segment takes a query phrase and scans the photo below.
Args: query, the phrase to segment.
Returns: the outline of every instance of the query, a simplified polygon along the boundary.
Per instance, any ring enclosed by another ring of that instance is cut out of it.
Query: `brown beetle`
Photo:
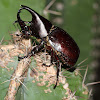
[[[26,6],[22,5],[21,6],[21,7],[18,12],[17,15],[17,21],[15,22],[18,22],[21,28],[21,33],[22,31],[23,36],[27,37],[34,36],[37,38],[41,39],[41,41],[39,45],[32,49],[32,50],[28,55],[23,57],[19,57],[19,61],[20,60],[26,57],[30,56],[30,57],[36,53],[38,53],[44,46],[42,45],[45,45],[47,51],[51,56],[51,65],[54,62],[56,62],[57,70],[57,78],[56,85],[53,87],[56,88],[58,80],[59,72],[60,68],[60,64],[61,62],[61,67],[65,68],[69,68],[69,71],[74,71],[75,67],[74,66],[77,61],[77,60],[79,56],[80,52],[79,48],[76,43],[69,34],[62,29],[56,26],[52,25],[52,23],[43,17],[41,16],[36,12],[30,8]],[[22,10],[24,9],[30,12],[32,16],[32,21],[29,21],[29,26],[26,25],[24,20],[23,22],[22,19],[20,17],[21,10]]]

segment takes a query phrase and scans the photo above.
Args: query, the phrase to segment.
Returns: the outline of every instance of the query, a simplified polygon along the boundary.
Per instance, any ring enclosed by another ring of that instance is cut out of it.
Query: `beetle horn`
[[[22,8],[20,8],[17,14],[17,17],[18,21],[22,21],[20,17],[20,15]]]
[[[17,14],[17,21],[19,24],[21,28],[21,31],[23,31],[25,26],[26,26],[25,21],[23,21],[20,17],[20,15],[22,8],[20,8]]]
[[[51,22],[46,19],[40,15],[32,9],[26,6],[22,5],[21,6],[22,8],[20,9],[24,9],[27,10],[31,13],[32,17],[32,23],[36,24],[35,23],[37,24],[37,22],[40,24],[42,23],[44,26],[48,34],[52,26]],[[42,25],[40,25],[40,26],[41,26]],[[42,27],[42,29],[43,29],[43,28]]]

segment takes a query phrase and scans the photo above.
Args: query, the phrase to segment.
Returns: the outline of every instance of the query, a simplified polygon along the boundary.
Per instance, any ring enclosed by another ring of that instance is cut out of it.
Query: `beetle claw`
[[[53,64],[47,65],[44,63],[42,65],[42,66],[49,67]]]
[[[57,81],[55,85],[53,88],[54,90],[57,86]]]
[[[23,60],[21,59],[28,58],[26,56],[20,57],[19,55],[18,57],[18,61]]]

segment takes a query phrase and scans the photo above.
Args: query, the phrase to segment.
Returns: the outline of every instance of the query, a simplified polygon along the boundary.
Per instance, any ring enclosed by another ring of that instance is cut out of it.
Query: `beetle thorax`
[[[42,38],[47,36],[48,34],[47,35],[47,31],[45,27],[45,26],[37,14],[35,13],[36,18],[37,22],[38,25],[36,25],[40,27],[38,27],[39,29],[39,36]]]

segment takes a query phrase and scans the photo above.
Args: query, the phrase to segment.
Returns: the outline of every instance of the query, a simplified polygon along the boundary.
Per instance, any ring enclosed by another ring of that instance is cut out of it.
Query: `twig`
[[[85,72],[82,84],[84,87],[84,84],[86,77],[88,69],[88,65],[87,68]]]
[[[6,96],[4,100],[15,100],[15,96],[20,85],[23,84],[26,88],[27,90],[27,88],[23,83],[23,79],[21,79],[22,76],[26,76],[29,66],[30,61],[31,62],[30,58],[26,58],[24,59],[19,62],[17,67],[10,80],[12,80],[10,82],[8,91]]]
[[[100,81],[96,82],[87,83],[86,86],[94,85],[99,84],[100,84]]]
[[[46,7],[45,6],[44,13],[48,13],[46,12],[57,15],[61,15],[61,13],[56,11],[49,10],[49,8],[53,5],[56,0],[51,0],[51,1]]]

